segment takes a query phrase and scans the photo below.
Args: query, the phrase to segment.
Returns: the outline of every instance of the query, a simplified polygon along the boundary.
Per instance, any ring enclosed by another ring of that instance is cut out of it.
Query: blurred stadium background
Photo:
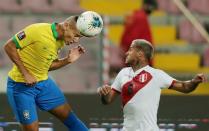
[[[140,8],[142,4],[142,0],[0,0],[0,94],[0,131],[20,131],[19,125],[15,121],[7,101],[5,92],[6,88],[7,71],[11,68],[12,64],[3,50],[3,46],[6,41],[17,32],[27,25],[38,22],[60,22],[71,15],[78,14],[86,10],[92,10],[102,14],[106,21],[104,32],[100,36],[90,39],[84,39],[80,42],[87,50],[86,54],[80,58],[77,62],[73,64],[56,71],[50,72],[51,77],[60,85],[73,109],[84,122],[90,127],[92,131],[119,131],[122,125],[122,111],[119,99],[110,106],[103,106],[100,102],[99,96],[96,93],[97,87],[108,80],[112,81],[113,75],[111,67],[120,67],[120,62],[117,53],[122,33],[124,29],[123,22],[126,14]],[[157,0],[158,4],[158,9],[149,17],[156,53],[154,57],[154,61],[153,66],[164,70],[177,79],[186,80],[190,79],[197,73],[203,72],[209,77],[209,44],[189,21],[173,2],[173,0]],[[163,90],[159,109],[158,120],[161,131],[209,131],[209,83],[204,83],[194,92],[186,95],[172,91],[167,90]],[[209,0],[183,0],[185,5],[199,21],[206,31],[209,31]],[[64,126],[56,119],[46,112],[39,111],[40,131],[52,131],[50,130],[61,131],[66,130]],[[61,56],[64,56],[68,50],[68,47],[62,51]]]

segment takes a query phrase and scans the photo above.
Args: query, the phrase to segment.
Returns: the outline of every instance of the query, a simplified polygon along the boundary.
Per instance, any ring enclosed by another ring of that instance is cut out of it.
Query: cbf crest
[[[23,114],[24,119],[30,119],[30,114],[29,110],[25,110],[24,109]]]

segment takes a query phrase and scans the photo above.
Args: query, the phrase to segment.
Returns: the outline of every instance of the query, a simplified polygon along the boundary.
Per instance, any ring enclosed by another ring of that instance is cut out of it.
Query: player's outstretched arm
[[[101,99],[102,103],[106,105],[112,103],[119,94],[119,93],[111,89],[111,87],[109,85],[105,85],[99,88],[98,89],[97,91],[98,93],[101,97]]]
[[[22,62],[17,52],[17,49],[15,44],[12,40],[13,39],[8,40],[4,47],[5,52],[6,52],[9,57],[16,65],[19,69],[23,76],[24,76],[26,84],[31,85],[35,84],[36,83],[36,79],[33,75],[32,76],[29,72],[25,67]]]
[[[66,65],[67,65],[74,62],[78,59],[79,59],[82,54],[85,53],[85,49],[81,46],[79,44],[79,46],[72,48],[74,49],[69,50],[68,56],[64,58],[61,59],[57,59],[53,61],[49,69],[49,71],[58,69],[65,66]]]
[[[189,93],[196,89],[199,83],[205,82],[206,80],[205,76],[202,74],[197,74],[192,80],[186,81],[175,81],[173,84],[169,89],[171,89],[184,93]]]

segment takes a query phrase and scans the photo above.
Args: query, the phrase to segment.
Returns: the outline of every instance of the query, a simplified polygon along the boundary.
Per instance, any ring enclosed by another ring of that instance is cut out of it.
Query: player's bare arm
[[[31,85],[35,84],[36,82],[36,78],[30,73],[29,72],[25,67],[22,62],[17,52],[17,49],[14,42],[13,43],[12,39],[11,39],[7,41],[4,47],[5,50],[9,57],[16,65],[19,69],[23,76],[24,76],[26,84]]]
[[[49,70],[52,71],[50,70],[55,70],[65,66],[66,65],[67,65],[74,62],[78,59],[79,59],[82,54],[85,53],[85,50],[82,46],[78,45],[78,46],[71,49],[68,54],[67,57],[61,59],[57,59],[53,61],[51,65]]]
[[[193,91],[197,88],[198,84],[206,81],[206,79],[204,75],[202,74],[197,74],[192,80],[186,81],[175,81],[174,84],[169,88],[183,93],[189,93]]]
[[[101,99],[102,103],[106,105],[112,103],[119,94],[115,91],[111,89],[112,88],[108,85],[105,85],[103,86],[99,88],[98,87],[98,92],[101,97]]]

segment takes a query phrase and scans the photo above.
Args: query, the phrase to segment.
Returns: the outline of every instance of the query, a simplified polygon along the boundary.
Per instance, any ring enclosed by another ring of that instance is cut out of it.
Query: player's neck
[[[57,24],[56,27],[56,29],[58,33],[58,39],[62,39],[64,36],[64,32],[61,25],[59,24]]]
[[[138,64],[134,65],[131,66],[134,72],[148,65],[148,63],[136,63]]]

